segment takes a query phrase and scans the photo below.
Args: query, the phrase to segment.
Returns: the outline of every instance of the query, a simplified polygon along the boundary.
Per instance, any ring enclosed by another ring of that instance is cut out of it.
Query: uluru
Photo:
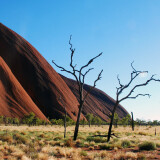
[[[20,117],[27,112],[33,112],[40,118],[45,119],[46,117],[53,118],[57,119],[62,117],[65,111],[63,106],[65,105],[67,111],[67,115],[75,121],[78,113],[78,102],[77,89],[76,82],[63,76],[58,74],[53,68],[45,59],[32,45],[19,35],[7,27],[0,23],[0,65],[1,73],[0,84],[2,89],[0,92],[0,98],[3,97],[2,103],[0,106],[0,114],[13,117],[16,116]],[[108,121],[108,117],[113,107],[115,100],[100,90],[95,88],[91,93],[85,103],[81,117],[82,119],[88,113],[92,113],[105,121]],[[117,109],[117,112],[120,118],[127,115],[127,112],[120,104]],[[90,87],[89,85],[85,85],[83,90],[87,91]],[[57,54],[53,54],[53,58],[54,60]],[[10,97],[11,102],[10,104],[7,96]],[[14,114],[11,114],[12,110],[14,111]],[[7,84],[12,85],[7,87]],[[5,98],[3,96],[7,95]],[[16,88],[10,87],[12,86]]]
[[[26,92],[18,81],[13,74],[10,69],[1,57],[0,58],[0,93],[1,91],[0,98],[0,115],[4,115],[8,117],[18,117],[23,118],[24,115],[29,113],[30,112],[34,112],[36,115],[38,117],[45,120],[47,119],[37,106],[35,104],[30,97]]]

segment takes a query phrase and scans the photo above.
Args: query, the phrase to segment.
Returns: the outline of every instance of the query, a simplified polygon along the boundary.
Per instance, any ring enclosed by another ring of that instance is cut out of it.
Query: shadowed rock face
[[[38,118],[39,117],[41,119],[47,120],[47,119],[37,106],[35,104],[30,97],[26,92],[18,81],[13,74],[10,69],[1,57],[0,58],[0,115],[4,115],[8,117],[16,117],[23,118],[25,114],[27,114],[31,112],[34,112]]]
[[[113,108],[114,103],[115,105],[115,100],[113,99],[102,91],[96,88],[94,88],[88,96],[84,104],[83,110],[83,114],[86,115],[88,113],[92,113],[94,115],[99,117],[105,121],[108,121],[109,119],[109,114],[112,112]],[[76,82],[76,81],[73,80],[65,77],[61,75],[61,76],[70,88],[76,97],[79,99],[78,92],[78,86]],[[117,108],[116,113],[120,116],[118,117],[122,118],[128,114],[128,113],[120,104]],[[89,90],[91,86],[85,84],[84,87],[84,96],[88,90],[89,92]]]
[[[46,117],[53,118],[61,118],[64,112],[64,108],[62,104],[59,100],[60,96],[65,105],[69,116],[75,121],[78,110],[78,101],[69,88],[63,80],[59,75],[49,64],[37,50],[30,44],[24,39],[16,33],[0,23],[0,55],[4,60],[11,70],[14,75],[33,101],[39,108],[43,112]],[[53,59],[54,57],[56,55],[53,55]]]

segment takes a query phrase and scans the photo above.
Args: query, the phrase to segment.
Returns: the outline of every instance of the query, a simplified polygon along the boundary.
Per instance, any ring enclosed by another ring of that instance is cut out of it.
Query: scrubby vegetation
[[[146,142],[148,141],[144,142],[139,145],[139,149],[142,150],[149,150],[147,151],[151,150],[155,150],[156,148],[156,144],[153,142]]]
[[[114,132],[117,137],[113,136],[110,142],[108,144],[106,135],[107,133],[107,126],[92,126],[90,127],[87,125],[83,127],[83,124],[80,129],[77,141],[73,141],[73,136],[74,126],[68,126],[67,130],[66,139],[63,136],[64,127],[59,125],[29,126],[24,125],[22,126],[10,126],[0,125],[0,159],[20,159],[24,160],[31,159],[43,160],[52,159],[91,159],[89,160],[96,159],[98,160],[103,159],[112,159],[116,160],[127,159],[138,159],[136,160],[145,159],[150,159],[159,158],[160,155],[158,147],[159,147],[160,133],[160,127],[156,127],[157,129],[157,135],[154,134],[155,127],[144,126],[142,127],[136,127],[135,131],[131,131],[131,128],[129,127],[118,126],[118,128],[114,128]]]
[[[31,112],[31,113],[24,115],[25,116],[21,119],[15,117],[15,118],[10,117],[0,116],[0,124],[3,125],[3,124],[8,125],[18,125],[16,126],[23,125],[33,126],[44,125],[64,125],[64,118],[60,119],[49,119],[49,121],[42,120],[35,116],[35,114]],[[93,114],[90,114],[90,113],[86,115],[86,118],[87,120],[84,119],[80,121],[80,125],[84,126],[87,125],[90,127],[93,125],[98,126],[104,125],[108,125],[110,124],[100,119],[99,117],[93,116]],[[125,126],[123,127],[130,126],[131,124],[131,118],[129,114],[125,117],[121,118],[121,119],[119,118],[117,113],[115,113],[114,120],[114,127],[116,128],[119,126]],[[158,126],[160,125],[160,121],[155,120],[153,121],[148,121],[148,122],[143,120],[137,119],[134,122],[135,125],[140,126]],[[75,121],[74,121],[69,117],[67,116],[66,118],[67,126],[75,125]]]
[[[63,127],[64,123],[64,119],[51,119],[47,121],[42,120],[36,117],[34,113],[29,114],[24,116],[21,120],[17,118],[13,118],[0,116],[0,159],[20,159],[24,160],[31,159],[43,160],[54,159],[74,159],[112,159],[116,160],[127,159],[149,159],[160,158],[160,150],[159,152],[160,144],[159,142],[160,138],[160,132],[159,121],[148,122],[142,121],[138,119],[134,121],[135,125],[135,131],[132,131],[130,124],[131,124],[131,117],[128,115],[121,119],[115,114],[113,134],[110,142],[107,143],[107,138],[108,124],[98,118],[93,116],[92,114],[88,114],[86,117],[88,121],[84,119],[80,122],[81,125],[79,133],[76,141],[73,141],[73,135],[75,122],[67,116],[66,120],[67,124],[67,129],[66,138],[64,138],[64,129]]]

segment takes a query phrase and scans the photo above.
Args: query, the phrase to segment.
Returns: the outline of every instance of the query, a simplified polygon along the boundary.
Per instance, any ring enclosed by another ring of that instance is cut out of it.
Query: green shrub
[[[132,133],[126,132],[125,135],[128,136],[132,135]]]
[[[29,137],[28,139],[26,136],[21,135],[18,133],[14,134],[13,136],[17,143],[28,144],[30,143]]]
[[[79,139],[77,139],[76,142],[75,146],[76,145],[78,147],[84,147],[84,142]]]
[[[92,140],[90,143],[90,146],[94,146],[95,144],[94,140],[93,142]]]
[[[20,123],[18,118],[14,118],[13,120],[14,124],[19,125],[19,123]]]
[[[120,140],[117,138],[113,138],[113,142],[118,142]]]
[[[142,154],[139,154],[137,158],[137,160],[146,160],[146,155]]]
[[[105,150],[110,150],[111,149],[111,145],[107,144],[103,144],[99,145],[100,149]]]
[[[122,147],[125,148],[132,146],[131,145],[130,141],[126,140],[123,140],[121,144]]]
[[[96,143],[102,143],[106,142],[106,139],[99,137],[87,137],[87,139],[86,140],[90,142],[93,141]]]
[[[12,143],[13,141],[13,137],[11,135],[7,134],[6,135],[4,134],[2,135],[0,135],[0,140],[2,140],[4,142]]]
[[[64,139],[62,137],[58,136],[59,137],[55,137],[54,140],[54,141],[58,141]]]
[[[139,145],[139,150],[147,150],[147,151],[151,150],[155,150],[156,148],[156,144],[153,142],[144,142]]]
[[[87,152],[83,150],[80,152],[81,157],[82,156],[87,156]]]
[[[0,124],[4,123],[4,117],[2,116],[0,116]]]

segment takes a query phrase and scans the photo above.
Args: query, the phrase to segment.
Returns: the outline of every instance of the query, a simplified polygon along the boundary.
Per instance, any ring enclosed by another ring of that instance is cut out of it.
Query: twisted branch
[[[129,82],[127,83],[129,84],[123,85],[122,85],[120,81],[119,76],[117,76],[117,77],[120,87],[117,88],[117,98],[118,103],[119,103],[124,100],[129,98],[130,99],[135,99],[140,96],[146,96],[150,97],[152,95],[148,94],[138,94],[135,96],[131,96],[134,91],[136,88],[148,85],[151,81],[156,81],[160,82],[160,80],[159,79],[155,79],[154,76],[156,75],[153,75],[145,82],[141,84],[135,85],[126,96],[119,100],[118,99],[119,99],[119,95],[127,88],[128,88],[133,81],[141,74],[144,73],[148,73],[148,71],[138,71],[133,67],[133,63],[132,61],[131,66],[133,70],[131,73],[131,78]]]

